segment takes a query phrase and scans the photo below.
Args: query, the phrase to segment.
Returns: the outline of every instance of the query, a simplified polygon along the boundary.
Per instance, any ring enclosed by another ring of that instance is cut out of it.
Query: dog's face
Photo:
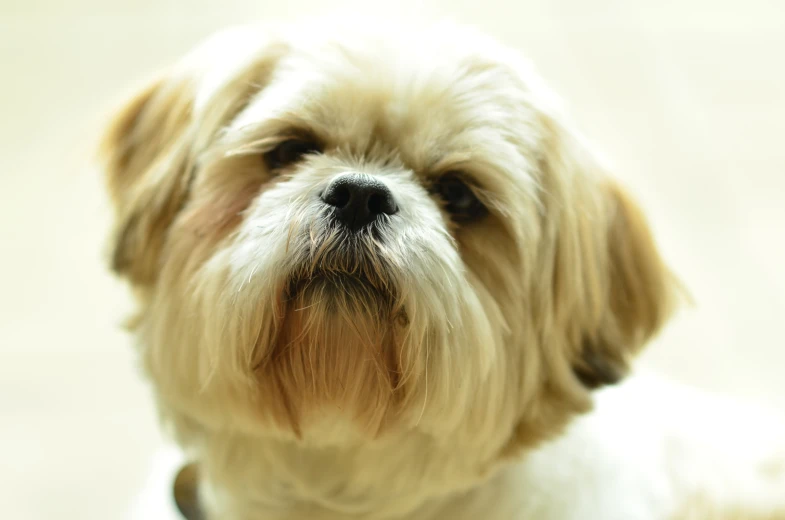
[[[326,445],[364,443],[418,435],[456,446],[470,446],[480,465],[556,433],[572,415],[589,408],[589,390],[622,377],[629,359],[660,326],[670,310],[671,282],[638,209],[606,175],[564,121],[550,95],[525,63],[492,42],[460,28],[432,27],[386,37],[371,30],[273,36],[262,29],[244,28],[218,35],[133,99],[115,119],[104,144],[109,184],[117,209],[113,267],[135,286],[141,306],[135,329],[145,365],[155,384],[163,410],[193,431],[228,430]]]

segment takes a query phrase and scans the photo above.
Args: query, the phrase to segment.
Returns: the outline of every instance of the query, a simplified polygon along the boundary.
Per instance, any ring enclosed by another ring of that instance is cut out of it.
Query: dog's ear
[[[589,268],[603,270],[597,274],[594,289],[602,292],[591,300],[600,307],[589,313],[589,318],[580,334],[580,345],[574,361],[574,372],[586,387],[593,388],[618,382],[627,372],[630,360],[660,329],[672,312],[678,287],[677,281],[665,264],[658,250],[648,224],[640,208],[622,188],[610,181],[602,181],[599,187],[601,216],[598,222],[604,222],[604,228],[597,238],[601,240],[599,253],[601,261]],[[591,279],[591,273],[585,275]]]
[[[533,293],[529,306],[540,347],[540,365],[543,371],[538,400],[528,403],[518,423],[506,453],[514,454],[558,432],[574,414],[588,411],[591,407],[591,390],[621,381],[628,372],[632,360],[670,317],[682,287],[663,261],[641,210],[626,192],[610,179],[591,157],[587,148],[574,141],[566,145],[561,136],[557,145],[543,156],[541,187],[546,196],[542,201],[541,224],[544,239],[539,249]]]
[[[100,146],[100,154],[116,213],[116,221],[112,247],[111,263],[114,271],[139,286],[152,285],[156,279],[168,229],[185,203],[200,157],[255,94],[266,84],[275,65],[287,49],[286,45],[263,37],[264,32],[249,26],[226,31],[211,38],[198,47],[169,72],[149,84],[124,104],[111,121]]]
[[[649,226],[640,208],[622,188],[610,178],[586,145],[578,136],[562,124],[551,121],[552,132],[543,161],[543,188],[547,193],[560,195],[543,203],[551,205],[544,215],[543,227],[552,238],[553,244],[543,261],[542,272],[551,274],[542,282],[550,285],[543,293],[550,293],[548,306],[552,311],[549,328],[542,332],[544,338],[559,337],[561,361],[553,360],[554,367],[568,365],[570,370],[554,369],[565,376],[559,378],[568,389],[577,381],[583,388],[592,389],[620,381],[628,371],[631,360],[658,331],[670,316],[681,287],[662,259]],[[550,351],[546,356],[558,356]]]
[[[191,159],[188,140],[193,110],[194,91],[187,83],[164,77],[153,82],[138,93],[119,110],[112,120],[101,144],[100,152],[106,175],[106,179],[116,212],[116,225],[112,249],[112,267],[116,273],[128,277],[134,284],[150,284],[154,279],[165,232],[179,208],[187,188],[189,166]]]

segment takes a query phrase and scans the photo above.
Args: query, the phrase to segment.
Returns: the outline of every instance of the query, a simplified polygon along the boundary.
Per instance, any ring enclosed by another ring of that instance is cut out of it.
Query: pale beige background
[[[664,251],[693,292],[698,307],[684,311],[642,361],[676,379],[766,402],[785,410],[785,58],[785,3],[781,0],[684,0],[680,1],[572,0],[534,1],[462,0],[359,2],[208,0],[0,0],[0,517],[19,519],[118,519],[142,481],[160,441],[147,389],[134,369],[128,340],[117,327],[127,305],[122,287],[105,274],[101,255],[108,216],[97,174],[89,166],[91,143],[103,113],[124,91],[176,57],[213,30],[232,22],[329,12],[338,4],[345,8],[422,16],[445,15],[478,25],[531,55],[548,81],[567,99],[582,127],[616,163],[618,170],[648,209]]]

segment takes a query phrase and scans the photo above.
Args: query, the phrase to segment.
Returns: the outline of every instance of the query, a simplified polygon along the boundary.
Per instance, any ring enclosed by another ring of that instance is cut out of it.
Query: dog
[[[627,377],[634,357],[659,332],[684,296],[679,282],[660,255],[641,209],[609,172],[530,64],[515,52],[471,29],[447,23],[404,26],[348,20],[279,26],[249,25],[218,33],[142,89],[113,116],[100,150],[114,213],[110,266],[133,287],[138,310],[130,325],[142,365],[153,386],[163,423],[191,462],[176,481],[177,502],[186,517],[227,520],[436,519],[557,520],[785,519],[785,432],[779,420],[643,376]]]

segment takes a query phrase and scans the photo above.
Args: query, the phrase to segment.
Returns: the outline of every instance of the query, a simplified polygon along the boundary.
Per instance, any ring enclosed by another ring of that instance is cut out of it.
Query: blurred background
[[[130,343],[119,324],[130,306],[124,287],[105,272],[105,241],[109,212],[91,155],[106,112],[135,86],[219,27],[257,19],[288,19],[345,9],[399,17],[447,17],[478,26],[530,56],[549,83],[564,97],[585,133],[612,159],[619,174],[647,209],[665,255],[693,293],[696,306],[683,311],[640,361],[642,365],[675,380],[771,405],[785,412],[785,65],[785,3],[780,0],[593,0],[373,1],[127,0],[0,0],[0,491],[0,514],[3,518],[104,520],[121,517],[148,475],[154,453],[162,446],[149,393],[134,364]]]

